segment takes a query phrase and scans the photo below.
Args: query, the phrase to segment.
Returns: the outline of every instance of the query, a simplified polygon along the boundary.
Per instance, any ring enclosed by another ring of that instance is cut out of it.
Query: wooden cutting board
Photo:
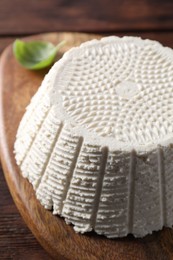
[[[83,260],[94,260],[98,259],[109,260],[133,260],[138,259],[142,260],[146,259],[161,260],[173,259],[173,229],[164,228],[162,231],[156,232],[141,239],[135,239],[132,235],[125,238],[111,240],[101,236],[97,235],[93,232],[83,235],[75,233],[72,227],[67,225],[63,219],[57,216],[53,216],[51,212],[44,209],[37,200],[32,187],[27,180],[22,177],[18,168],[15,163],[13,152],[13,146],[18,125],[28,103],[40,84],[44,76],[49,70],[44,70],[35,72],[26,70],[19,65],[14,58],[11,45],[2,54],[0,62],[0,85],[1,99],[0,108],[1,158],[6,180],[14,200],[24,220],[35,236],[44,248],[48,251],[50,255],[56,259]],[[83,41],[96,37],[99,38],[100,36],[86,34],[70,33],[50,33],[29,37],[25,40],[31,40],[35,39],[47,40],[56,43],[62,40],[67,40],[67,44],[63,48],[59,54],[58,59],[62,56],[63,52],[73,46],[78,45]]]

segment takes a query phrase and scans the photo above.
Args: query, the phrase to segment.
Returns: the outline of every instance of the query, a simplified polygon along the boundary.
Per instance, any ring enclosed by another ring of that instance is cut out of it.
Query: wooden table
[[[40,1],[32,0],[28,1],[16,0],[0,0],[0,53],[10,43],[14,41],[17,37],[21,37],[32,34],[54,31],[73,31],[102,33],[118,35],[138,35],[144,38],[149,38],[157,40],[168,46],[173,47],[173,0],[160,1],[152,0],[149,1],[145,0],[94,0],[83,1],[71,0],[44,0]],[[26,259],[33,260],[38,259],[47,260],[51,259],[38,243],[23,221],[18,212],[9,193],[3,174],[3,171],[0,167],[0,259],[14,259],[18,260]],[[163,260],[171,259],[165,251],[165,257]],[[173,244],[170,244],[170,250],[173,250]]]

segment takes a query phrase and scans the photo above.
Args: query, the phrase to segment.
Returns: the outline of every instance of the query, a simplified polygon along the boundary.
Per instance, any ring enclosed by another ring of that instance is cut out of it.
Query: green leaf
[[[65,44],[65,40],[61,42],[56,46],[49,42],[35,41],[26,42],[17,39],[13,44],[13,52],[15,56],[15,57],[21,65],[28,69],[32,70],[36,70],[41,69],[47,67],[53,63],[55,59],[57,53],[60,48],[61,47]]]

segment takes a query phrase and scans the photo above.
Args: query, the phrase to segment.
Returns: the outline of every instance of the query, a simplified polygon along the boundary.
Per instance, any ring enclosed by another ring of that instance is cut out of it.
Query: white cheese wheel
[[[53,214],[58,214],[64,217],[67,223],[72,223],[76,231],[82,233],[93,230],[110,238],[126,236],[129,232],[140,237],[166,226],[171,227],[173,223],[173,86],[173,51],[169,48],[164,47],[157,42],[133,37],[118,38],[113,36],[87,42],[78,47],[73,48],[64,55],[62,59],[56,62],[43,81],[41,86],[31,101],[21,122],[18,130],[15,145],[15,156],[22,173],[34,187],[37,197],[45,208],[53,210]]]

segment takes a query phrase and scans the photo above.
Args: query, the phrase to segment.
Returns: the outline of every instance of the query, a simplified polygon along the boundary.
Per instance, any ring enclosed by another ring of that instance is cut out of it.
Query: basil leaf
[[[57,53],[60,48],[61,47],[65,44],[65,40],[61,42],[56,46],[49,42],[35,41],[26,42],[17,39],[13,44],[13,52],[15,57],[21,65],[28,69],[35,70],[41,69],[47,67],[53,63],[55,59]]]

